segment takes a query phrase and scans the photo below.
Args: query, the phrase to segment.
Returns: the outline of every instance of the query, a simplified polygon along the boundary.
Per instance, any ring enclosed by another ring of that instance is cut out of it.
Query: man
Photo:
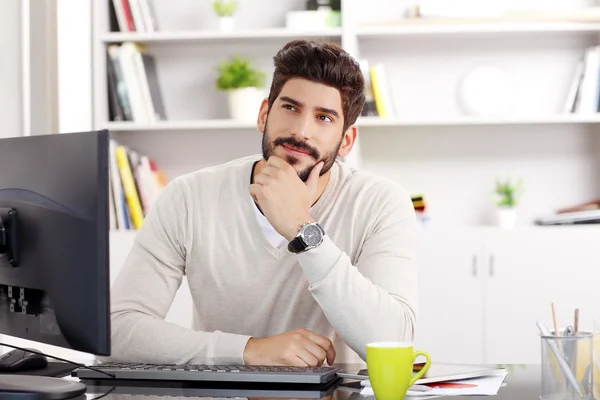
[[[294,40],[283,47],[274,58],[275,69],[269,97],[262,102],[256,123],[262,135],[262,155],[246,157],[175,178],[164,190],[138,232],[135,243],[112,290],[112,360],[158,363],[232,364],[268,364],[309,366],[364,360],[368,341],[411,341],[416,322],[417,274],[415,259],[415,213],[409,196],[398,184],[352,168],[336,160],[349,154],[357,136],[356,120],[365,104],[364,83],[358,64],[337,45]],[[193,331],[163,321],[185,274],[194,304]]]

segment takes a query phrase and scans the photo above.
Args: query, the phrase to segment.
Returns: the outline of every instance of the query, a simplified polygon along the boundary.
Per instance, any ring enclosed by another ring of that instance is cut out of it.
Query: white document
[[[444,382],[425,384],[427,385],[419,385],[413,390],[409,389],[407,393],[407,397],[417,397],[420,399],[442,396],[486,395],[496,395],[498,391],[503,384],[508,373],[506,370],[499,370],[497,373],[483,377]],[[361,391],[361,395],[366,396],[375,396],[368,380],[363,382],[365,386]],[[427,386],[432,390],[422,390],[422,386]]]

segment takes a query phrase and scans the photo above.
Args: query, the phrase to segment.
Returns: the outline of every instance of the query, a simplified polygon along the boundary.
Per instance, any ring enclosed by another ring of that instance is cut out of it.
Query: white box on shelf
[[[286,29],[305,30],[308,28],[313,29],[322,29],[331,27],[332,12],[330,10],[322,9],[320,10],[300,10],[290,11],[286,13]]]

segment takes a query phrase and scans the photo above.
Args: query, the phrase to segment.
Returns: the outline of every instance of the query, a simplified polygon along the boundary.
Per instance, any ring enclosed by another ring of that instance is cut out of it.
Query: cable
[[[105,397],[115,390],[116,388],[117,387],[113,387],[106,392],[105,393],[94,398],[91,399],[93,400],[98,400]]]
[[[11,345],[6,343],[0,342],[0,346],[4,346],[18,350],[24,351],[30,353],[39,355],[68,363],[82,368],[87,369],[104,374],[114,379],[116,376],[92,367],[87,366],[83,364],[64,359],[29,349]]]

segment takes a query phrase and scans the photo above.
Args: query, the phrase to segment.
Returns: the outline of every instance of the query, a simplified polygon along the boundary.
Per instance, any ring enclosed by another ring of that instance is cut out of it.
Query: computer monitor
[[[109,135],[107,131],[96,131],[8,138],[0,139],[0,333],[97,355],[110,355],[109,256]],[[0,374],[0,395],[21,386],[38,394],[53,390],[64,390],[65,398],[85,386],[81,383],[49,378]]]

